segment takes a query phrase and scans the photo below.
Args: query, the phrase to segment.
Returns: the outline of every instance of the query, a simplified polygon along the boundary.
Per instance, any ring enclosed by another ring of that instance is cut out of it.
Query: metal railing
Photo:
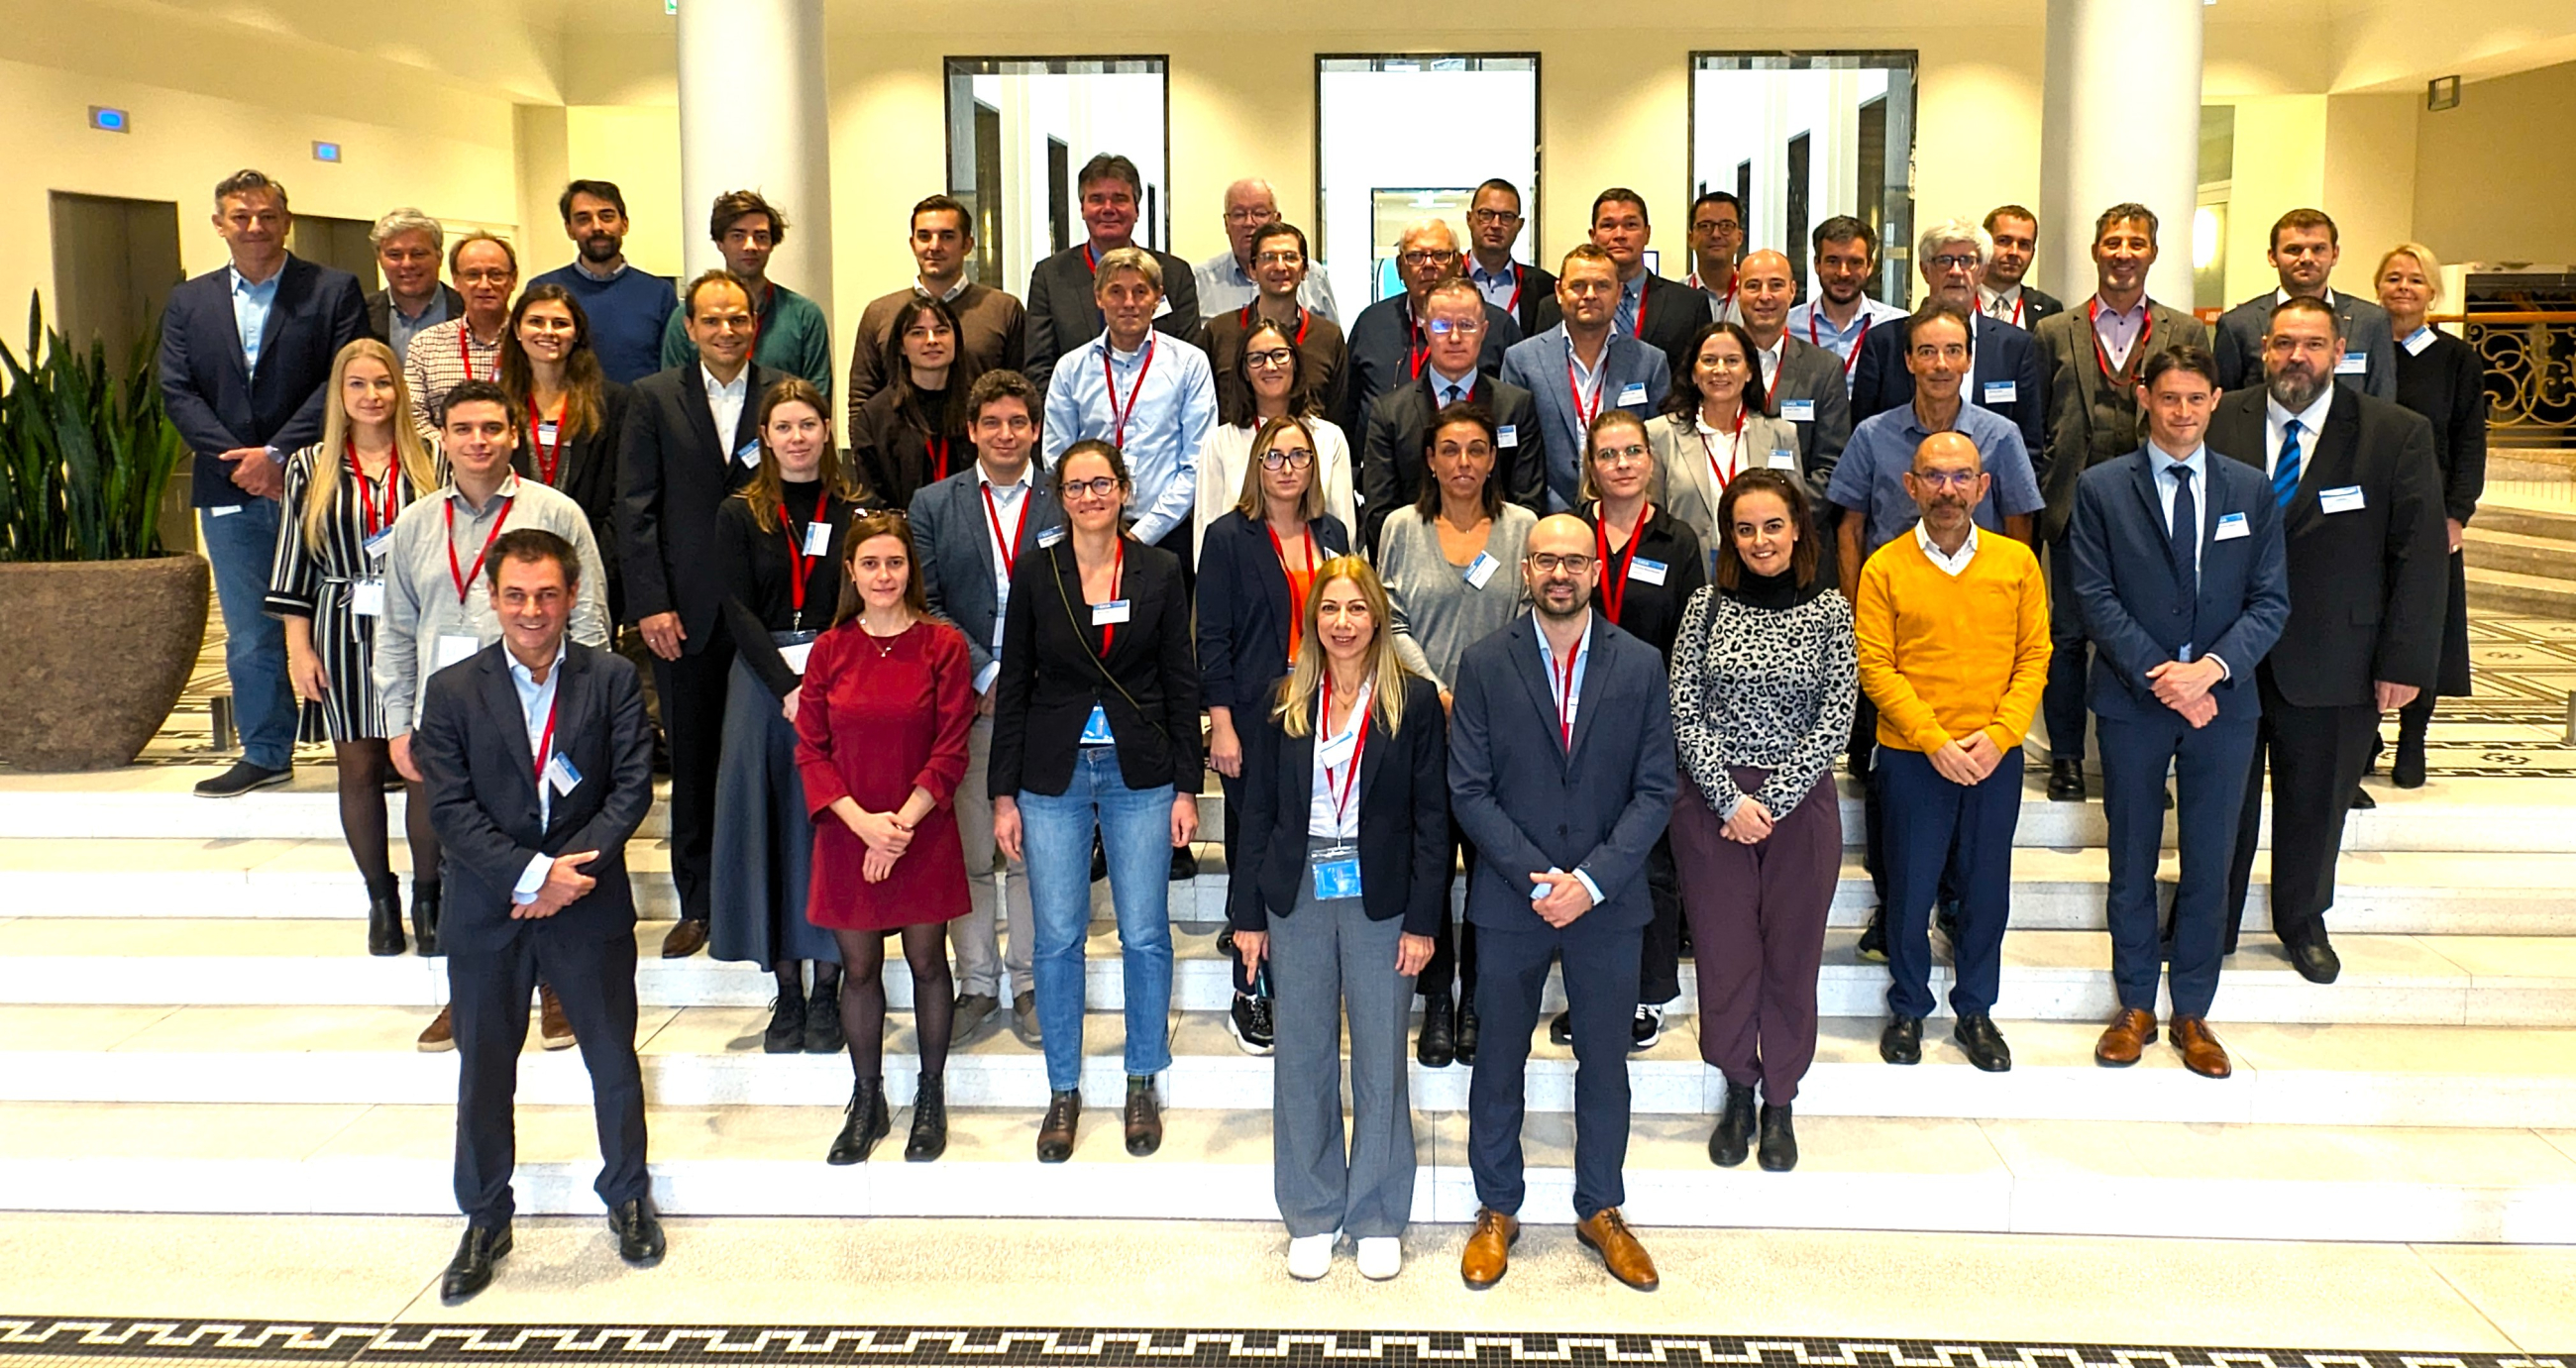
[[[2461,325],[2465,339],[2483,364],[2489,411],[2489,446],[2576,451],[2576,310],[2480,310],[2462,315],[2433,316],[2431,323]]]

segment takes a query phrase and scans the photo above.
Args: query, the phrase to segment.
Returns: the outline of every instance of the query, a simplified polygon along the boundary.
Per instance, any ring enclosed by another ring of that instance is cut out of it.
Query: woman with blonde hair
[[[367,943],[371,955],[398,955],[406,949],[398,885],[390,867],[386,788],[394,776],[382,710],[372,683],[372,647],[385,600],[381,558],[396,517],[413,499],[439,486],[428,450],[408,420],[410,401],[401,366],[388,345],[362,337],[345,345],[333,361],[321,441],[290,456],[285,465],[279,532],[264,609],[284,624],[291,687],[303,705],[299,740],[334,744],[343,835],[366,882],[369,903]],[[405,820],[414,877],[413,906],[423,955],[433,953],[439,884],[437,843],[419,785],[411,785]]]
[[[1275,1032],[1273,1145],[1275,1190],[1289,1234],[1288,1271],[1305,1281],[1325,1276],[1339,1235],[1354,1239],[1361,1273],[1375,1280],[1395,1277],[1416,1174],[1404,1048],[1415,977],[1431,957],[1447,896],[1452,848],[1448,811],[1445,718],[1436,684],[1406,667],[1394,644],[1390,597],[1367,561],[1343,555],[1321,565],[1305,607],[1293,670],[1273,688],[1273,704],[1246,714],[1239,855],[1227,897],[1235,944],[1249,970],[1270,964]],[[1353,1124],[1345,1153],[1340,1067],[1344,1017],[1348,1017]]]

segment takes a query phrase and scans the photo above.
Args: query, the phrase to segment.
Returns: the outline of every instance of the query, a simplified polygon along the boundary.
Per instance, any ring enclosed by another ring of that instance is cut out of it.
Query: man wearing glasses
[[[1293,340],[1304,374],[1306,389],[1322,414],[1340,414],[1348,372],[1345,336],[1327,309],[1307,303],[1306,285],[1314,280],[1303,230],[1277,219],[1252,230],[1251,260],[1257,295],[1213,313],[1207,321],[1202,339],[1221,387],[1235,382],[1245,335],[1261,320],[1275,321]],[[1201,299],[1209,297],[1202,267]]]
[[[1480,185],[1472,198],[1468,221],[1471,246],[1465,268],[1467,278],[1479,288],[1486,302],[1511,315],[1525,337],[1545,329],[1535,322],[1543,302],[1553,297],[1556,279],[1542,268],[1513,260],[1512,249],[1524,225],[1519,191],[1510,181],[1495,177]]]
[[[1715,321],[1745,323],[1738,297],[1737,263],[1744,241],[1741,203],[1734,194],[1713,189],[1700,195],[1691,208],[1690,239],[1695,269],[1685,283],[1708,294]]]
[[[2047,378],[2031,333],[1979,312],[1978,288],[1994,245],[1984,229],[1961,218],[1930,225],[1919,237],[1917,261],[1928,288],[1928,299],[1956,307],[1974,319],[1968,346],[1969,368],[1964,401],[2003,416],[2019,427],[2024,447],[2035,464],[2046,458]],[[1900,329],[1880,329],[1858,345],[1853,368],[1851,402],[1856,421],[1907,405],[1915,384]]]
[[[498,380],[500,355],[519,269],[513,249],[504,241],[488,233],[476,232],[458,239],[449,250],[449,270],[465,303],[460,320],[421,334],[422,344],[410,350],[405,368],[411,403],[410,420],[424,441],[434,441],[440,434],[440,412],[447,393],[465,380]]]
[[[1231,184],[1224,195],[1224,223],[1230,249],[1196,266],[1194,278],[1199,310],[1210,320],[1252,304],[1263,293],[1256,235],[1265,227],[1282,220],[1273,188],[1264,180],[1247,178]],[[1301,259],[1301,278],[1293,293],[1293,302],[1326,322],[1336,321],[1338,317],[1328,280],[1320,274],[1304,273]]]
[[[1434,285],[1459,275],[1461,256],[1454,231],[1445,220],[1428,216],[1408,224],[1399,239],[1396,261],[1406,292],[1373,303],[1358,315],[1348,332],[1349,381],[1345,384],[1343,407],[1332,416],[1346,432],[1362,431],[1378,398],[1424,379],[1432,346],[1425,303]],[[1480,346],[1470,369],[1498,376],[1506,349],[1523,338],[1517,321],[1477,293],[1481,319]]]
[[[1452,275],[1429,288],[1423,308],[1424,353],[1419,379],[1398,383],[1369,406],[1362,431],[1360,484],[1364,547],[1374,556],[1381,528],[1394,509],[1411,506],[1420,494],[1424,476],[1426,440],[1435,414],[1453,402],[1470,401],[1484,405],[1496,419],[1496,463],[1506,499],[1543,513],[1547,472],[1546,439],[1534,398],[1527,388],[1494,378],[1479,366],[1494,351],[1493,331],[1510,322],[1468,282]]]

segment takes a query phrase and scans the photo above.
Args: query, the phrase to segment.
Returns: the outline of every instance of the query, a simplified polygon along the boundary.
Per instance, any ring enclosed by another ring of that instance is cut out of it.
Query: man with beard
[[[589,321],[591,343],[607,379],[629,385],[662,369],[661,349],[668,322],[678,305],[674,281],[630,266],[621,250],[630,225],[621,191],[613,182],[575,179],[558,199],[565,233],[580,249],[575,260],[530,282],[562,285],[579,300]]]
[[[1884,302],[1865,293],[1876,272],[1877,236],[1865,221],[1847,215],[1836,215],[1819,224],[1813,234],[1813,287],[1806,302],[1789,311],[1787,331],[1816,347],[1830,351],[1844,369],[1846,393],[1850,392],[1852,368],[1860,345],[1875,325],[1904,319],[1907,311],[1901,305]]]
[[[2025,281],[2035,256],[2037,224],[2035,214],[2020,204],[2007,204],[1991,210],[1982,222],[1993,246],[1977,288],[1978,310],[1986,316],[2033,333],[2041,321],[2066,311],[2064,303]]]
[[[2311,982],[2331,983],[2340,971],[2322,919],[2333,901],[2338,848],[2379,714],[2404,706],[2434,682],[2447,590],[2447,531],[2431,428],[2419,414],[2333,382],[2351,344],[2333,305],[2301,294],[2273,307],[2262,345],[2265,386],[2222,398],[2207,431],[2208,446],[2266,472],[2280,513],[2289,577],[2290,615],[2275,648],[2255,669],[2262,713],[2229,877],[2226,952],[2234,951],[2260,834],[2266,757],[2274,774],[2270,896],[2271,922],[2294,967]]]

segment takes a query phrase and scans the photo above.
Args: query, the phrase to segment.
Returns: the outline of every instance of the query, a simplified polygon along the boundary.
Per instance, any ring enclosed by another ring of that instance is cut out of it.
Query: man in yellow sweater
[[[1880,1037],[1881,1058],[1898,1065],[1920,1062],[1923,1019],[1932,1011],[1928,925],[1945,861],[1954,858],[1962,899],[1951,1006],[1958,1019],[1952,1037],[1979,1070],[2009,1070],[2010,1050],[1989,1016],[1999,988],[2000,950],[2009,912],[2012,848],[2022,795],[2022,742],[2043,690],[2050,652],[2047,595],[2036,558],[2020,541],[1979,531],[1972,516],[1990,484],[1973,441],[1944,431],[1923,439],[1903,480],[1922,517],[1914,530],[1882,545],[1862,568],[1855,607],[1861,685],[1878,710],[1876,776],[1885,820],[1891,1020]]]

